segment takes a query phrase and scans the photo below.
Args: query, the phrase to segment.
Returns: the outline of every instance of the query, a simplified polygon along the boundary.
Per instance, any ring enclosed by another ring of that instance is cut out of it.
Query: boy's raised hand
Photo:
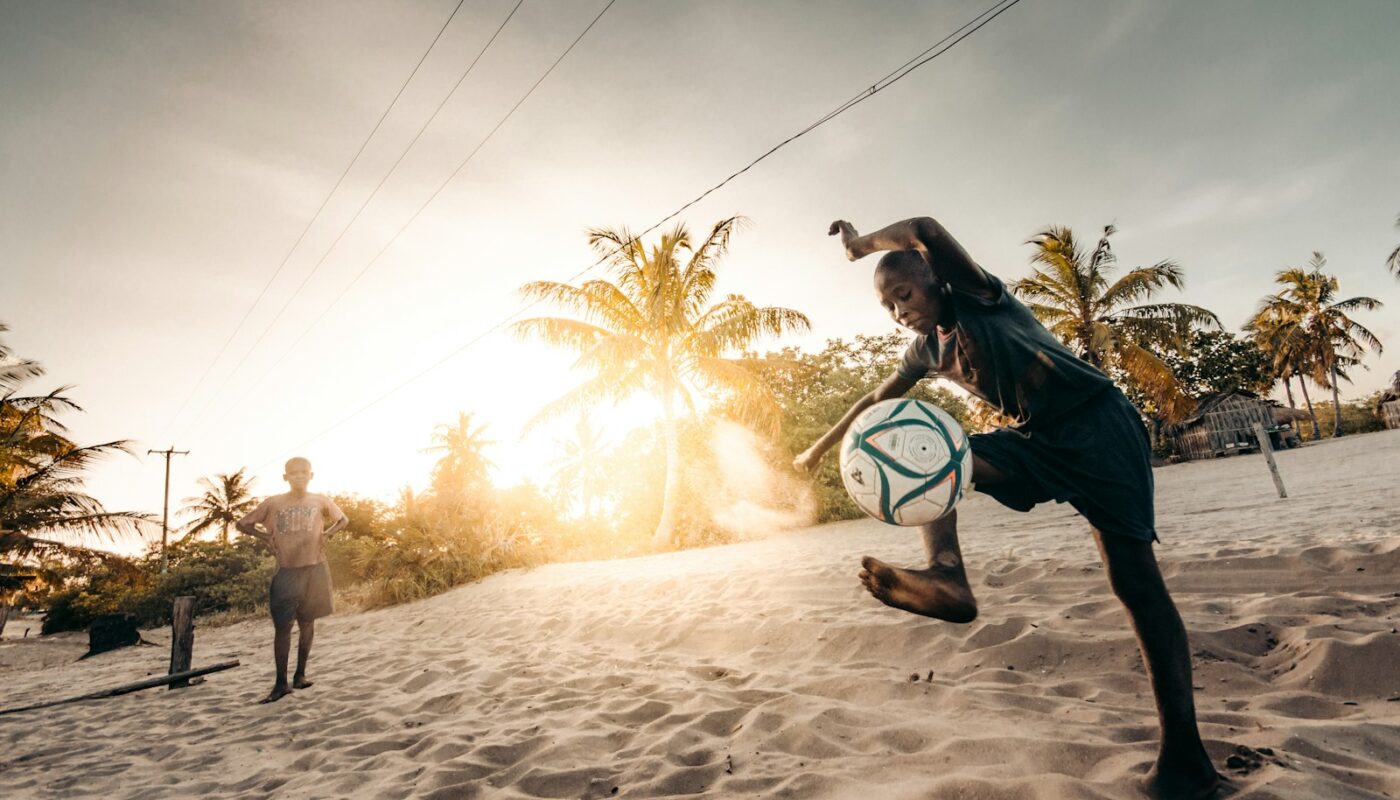
[[[829,225],[828,235],[840,235],[842,244],[850,261],[857,261],[861,256],[853,251],[850,244],[860,236],[852,224],[844,220],[836,220]]]

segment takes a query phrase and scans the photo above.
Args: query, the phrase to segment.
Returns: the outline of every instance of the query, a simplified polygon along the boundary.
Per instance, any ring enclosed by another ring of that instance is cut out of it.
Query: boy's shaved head
[[[290,472],[297,467],[303,467],[309,471],[311,468],[311,463],[308,458],[300,457],[293,457],[286,462],[284,466],[284,472]]]
[[[922,254],[915,250],[898,250],[886,252],[881,258],[876,266],[875,275],[877,281],[883,276],[892,277],[896,276],[915,279],[920,282],[937,282],[931,267]]]
[[[944,285],[938,278],[923,253],[913,250],[887,251],[874,270],[874,287],[882,305],[897,323],[922,335],[929,335],[939,323],[945,321],[947,307],[943,301]]]

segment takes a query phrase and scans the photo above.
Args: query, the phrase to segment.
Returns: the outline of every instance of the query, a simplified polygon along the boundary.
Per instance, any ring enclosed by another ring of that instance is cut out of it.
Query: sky
[[[260,495],[283,490],[281,462],[299,453],[315,462],[313,489],[390,498],[403,486],[426,488],[433,428],[466,410],[487,427],[500,482],[544,481],[562,427],[522,428],[540,408],[582,380],[567,353],[516,338],[501,324],[522,309],[519,286],[534,279],[567,280],[594,262],[584,231],[597,226],[645,229],[987,9],[991,2],[698,2],[619,0],[482,146],[482,142],[607,4],[607,0],[525,0],[456,91],[448,94],[517,0],[466,0],[321,214],[315,213],[448,17],[457,2],[0,2],[0,316],[8,346],[48,368],[30,392],[64,386],[85,411],[65,418],[80,444],[128,439],[137,457],[115,457],[91,472],[87,489],[111,509],[160,512],[164,461],[147,449],[189,450],[172,461],[172,509],[206,476],[248,467]],[[1187,288],[1161,297],[1208,307],[1236,330],[1282,270],[1322,251],[1345,296],[1372,295],[1387,307],[1358,317],[1390,347],[1368,357],[1343,397],[1374,392],[1400,367],[1400,284],[1383,265],[1400,238],[1400,59],[1397,2],[1022,1],[952,50],[782,150],[686,211],[680,219],[698,234],[733,213],[748,218],[720,269],[719,291],[807,313],[813,331],[762,345],[819,349],[827,339],[893,330],[870,290],[869,264],[849,264],[825,228],[840,217],[867,231],[908,216],[936,216],[986,269],[1009,280],[1029,273],[1027,239],[1049,225],[1067,225],[1088,240],[1110,222],[1122,269],[1172,258],[1186,270]],[[647,411],[636,405],[599,413],[614,440]],[[427,206],[422,206],[477,146],[478,152]],[[404,150],[443,99],[443,109],[410,150]]]

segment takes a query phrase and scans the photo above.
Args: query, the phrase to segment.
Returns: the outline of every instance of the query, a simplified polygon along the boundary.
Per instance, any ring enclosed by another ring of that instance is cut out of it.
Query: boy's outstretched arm
[[[929,262],[936,276],[945,283],[975,293],[991,292],[992,287],[986,274],[942,225],[932,217],[917,217],[894,223],[871,234],[860,235],[849,222],[841,220],[831,223],[828,235],[840,235],[849,260],[854,261],[876,252],[895,250],[916,250],[921,252]]]
[[[794,467],[801,471],[810,471],[815,468],[827,450],[841,440],[849,426],[859,414],[877,402],[902,396],[916,385],[918,381],[905,378],[896,372],[892,374],[876,389],[856,401],[840,420],[814,444],[794,459]]]

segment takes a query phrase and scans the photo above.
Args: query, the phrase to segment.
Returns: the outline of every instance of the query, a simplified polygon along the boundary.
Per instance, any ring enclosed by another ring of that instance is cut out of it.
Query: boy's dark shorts
[[[1004,429],[969,436],[973,453],[1007,476],[1006,483],[976,484],[976,489],[1019,511],[1029,511],[1035,504],[1052,501],[1070,504],[1101,532],[1155,542],[1154,486],[1150,460],[1150,440],[1136,410],[1116,388],[1104,390],[1042,429]]]
[[[292,621],[307,622],[333,613],[333,605],[330,576],[327,563],[323,561],[312,566],[279,568],[272,578],[270,589],[270,612],[275,625],[289,625]]]

